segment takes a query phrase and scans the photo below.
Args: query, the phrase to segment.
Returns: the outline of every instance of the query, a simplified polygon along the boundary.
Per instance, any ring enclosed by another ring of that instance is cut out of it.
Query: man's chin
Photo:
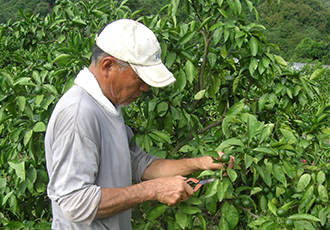
[[[119,104],[121,107],[127,107],[128,106],[139,98],[141,96],[137,97],[133,98],[133,97],[128,99],[125,101]]]

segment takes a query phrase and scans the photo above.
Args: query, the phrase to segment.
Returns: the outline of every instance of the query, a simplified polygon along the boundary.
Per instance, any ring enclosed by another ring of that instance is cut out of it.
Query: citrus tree
[[[162,47],[162,59],[177,79],[173,85],[161,89],[152,88],[133,104],[123,109],[124,118],[136,133],[135,140],[146,151],[161,158],[174,159],[207,155],[217,158],[217,150],[235,156],[234,169],[225,168],[219,172],[205,171],[189,176],[199,178],[218,178],[214,182],[201,188],[187,201],[172,207],[154,202],[143,203],[133,210],[132,224],[134,229],[314,229],[329,228],[329,190],[330,186],[329,171],[329,100],[314,81],[324,77],[325,72],[322,68],[307,72],[292,70],[281,56],[271,52],[279,48],[274,44],[268,43],[263,34],[265,29],[262,25],[247,20],[246,15],[253,15],[258,21],[258,13],[255,7],[256,2],[247,0],[172,0],[170,4],[164,6],[157,15],[141,16],[139,11],[133,12],[125,5],[125,1],[63,1],[58,1],[51,15],[44,18],[32,14],[22,15],[22,19],[11,25],[1,24],[1,43],[3,47],[16,47],[0,70],[0,143],[1,147],[0,220],[5,229],[50,229],[51,214],[50,203],[46,195],[47,175],[45,168],[43,141],[48,119],[57,100],[73,83],[75,76],[82,67],[88,65],[95,34],[103,25],[120,18],[132,18],[141,22],[154,31]],[[176,15],[186,13],[186,19],[178,21]]]

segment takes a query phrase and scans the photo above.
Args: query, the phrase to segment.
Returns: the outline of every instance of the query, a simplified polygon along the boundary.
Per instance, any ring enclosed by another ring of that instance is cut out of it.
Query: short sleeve
[[[148,154],[142,150],[138,145],[137,147],[135,140],[132,141],[132,138],[134,135],[131,129],[127,126],[126,127],[128,136],[128,140],[130,144],[131,161],[132,167],[132,177],[134,181],[134,182],[138,183],[142,181],[142,177],[146,168],[151,164],[154,160],[159,159],[158,157]]]

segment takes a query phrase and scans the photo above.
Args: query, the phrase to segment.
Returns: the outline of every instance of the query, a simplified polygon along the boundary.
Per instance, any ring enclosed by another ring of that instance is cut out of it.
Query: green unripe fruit
[[[38,85],[37,85],[34,90],[34,92],[36,95],[40,95],[42,92],[42,87]]]
[[[317,204],[320,204],[322,201],[323,200],[319,197],[318,196],[315,200],[316,205]]]
[[[224,163],[225,163],[229,162],[230,158],[231,157],[227,154],[223,154],[221,157],[221,161]]]
[[[263,190],[264,193],[267,194],[271,191],[270,190],[268,187],[264,187]]]
[[[193,110],[189,105],[186,109],[186,110],[189,114],[193,112]]]
[[[145,127],[143,126],[139,126],[138,131],[141,135],[143,133],[145,132]]]
[[[249,207],[251,205],[251,201],[249,199],[245,199],[242,201],[242,205],[245,207]]]
[[[234,204],[235,206],[239,206],[241,203],[240,198],[239,200],[238,198],[234,200]]]
[[[285,226],[289,228],[293,227],[294,224],[292,219],[289,218],[285,220]]]
[[[215,177],[220,178],[221,177],[221,173],[220,170],[218,170],[214,173]]]
[[[280,217],[282,217],[286,214],[286,210],[284,208],[280,208],[276,210],[276,214]]]
[[[246,137],[244,137],[240,140],[244,143],[242,144],[247,144],[248,142],[248,138]]]

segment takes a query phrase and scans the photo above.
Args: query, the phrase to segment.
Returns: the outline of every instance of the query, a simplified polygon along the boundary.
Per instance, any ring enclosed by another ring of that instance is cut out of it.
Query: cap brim
[[[163,63],[158,64],[150,66],[145,66],[133,64],[129,64],[136,73],[144,82],[153,87],[164,87],[171,84],[175,82],[176,79],[175,79],[173,75],[166,67]]]

